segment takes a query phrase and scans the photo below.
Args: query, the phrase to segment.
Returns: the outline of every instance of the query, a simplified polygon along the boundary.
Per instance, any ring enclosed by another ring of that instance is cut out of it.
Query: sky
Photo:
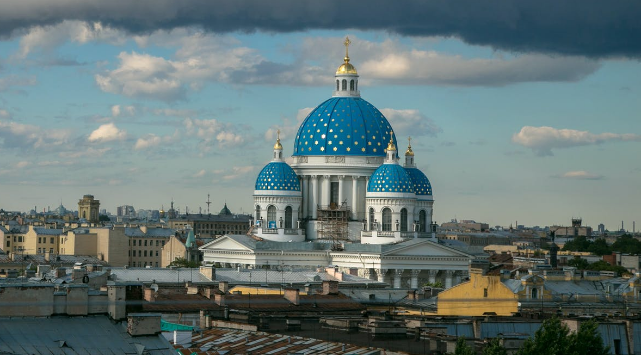
[[[457,219],[471,219],[497,225],[566,225],[576,216],[595,229],[600,222],[610,229],[632,228],[632,221],[641,221],[641,62],[641,3],[634,1],[515,1],[499,0],[353,1],[247,0],[243,1],[167,0],[58,0],[23,0],[0,2],[0,209],[25,211],[63,206],[74,210],[83,194],[93,194],[112,214],[120,204],[146,209],[167,209],[172,199],[181,211],[206,212],[207,194],[211,195],[211,212],[218,212],[225,202],[234,213],[251,212],[254,181],[261,168],[271,159],[276,130],[281,130],[285,156],[291,155],[296,130],[309,111],[331,96],[333,74],[343,60],[345,35],[351,39],[350,56],[360,75],[360,95],[386,114],[404,151],[407,136],[411,136],[417,164],[431,180],[435,198],[434,219],[439,223]]]

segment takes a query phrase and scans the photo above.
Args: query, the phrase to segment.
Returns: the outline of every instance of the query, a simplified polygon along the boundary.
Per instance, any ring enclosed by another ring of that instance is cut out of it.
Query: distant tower
[[[91,223],[97,223],[99,220],[99,208],[100,204],[99,200],[95,200],[93,195],[84,195],[82,199],[79,200],[78,205],[78,217],[86,220]]]
[[[209,215],[210,211],[210,205],[211,203],[210,198],[210,194],[206,195],[208,196],[207,203],[206,201],[207,207],[207,212]]]
[[[581,228],[582,223],[582,219],[580,218],[572,218],[573,235],[574,237],[578,237],[580,228]]]

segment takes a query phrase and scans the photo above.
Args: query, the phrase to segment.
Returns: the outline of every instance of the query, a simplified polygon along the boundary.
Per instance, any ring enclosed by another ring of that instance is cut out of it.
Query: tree
[[[588,261],[580,257],[576,256],[574,258],[568,261],[568,266],[576,267],[579,270],[586,270],[589,265]]]
[[[588,250],[588,251],[592,253],[600,256],[605,255],[610,255],[612,252],[612,250],[604,238],[601,238],[597,239],[589,245]]]
[[[609,354],[609,347],[604,346],[603,342],[598,331],[598,323],[592,320],[582,323],[579,328],[578,332],[570,334],[570,342],[574,346],[570,355],[584,355],[588,354],[593,355],[604,355]]]
[[[454,354],[455,355],[474,355],[474,352],[472,348],[469,345],[468,346],[464,337],[459,337],[456,344],[456,348]]]
[[[169,264],[169,266],[173,266],[187,268],[198,268],[200,265],[200,263],[196,261],[188,261],[186,258],[178,257],[176,259]]]
[[[598,325],[595,321],[582,322],[577,333],[571,333],[567,325],[563,324],[559,318],[554,317],[545,321],[542,325],[536,332],[534,338],[527,339],[523,346],[517,353],[517,355],[536,355],[540,354],[553,355],[564,355],[568,354],[575,355],[594,355],[608,354],[609,347],[604,346],[600,335],[598,332]]]
[[[508,354],[506,349],[502,346],[500,342],[500,338],[493,338],[483,350],[482,355],[506,355]]]

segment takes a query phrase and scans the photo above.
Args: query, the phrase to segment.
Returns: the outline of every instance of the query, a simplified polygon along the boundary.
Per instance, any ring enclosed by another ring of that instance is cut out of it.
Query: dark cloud
[[[54,24],[64,20],[96,21],[134,33],[140,33],[186,26],[198,26],[214,32],[251,31],[286,32],[319,29],[333,29],[382,30],[409,36],[455,36],[471,44],[486,45],[499,49],[517,52],[536,52],[595,57],[620,56],[641,57],[641,2],[631,0],[613,1],[591,0],[549,0],[529,1],[507,0],[379,0],[357,1],[332,0],[314,1],[286,0],[237,0],[233,1],[211,0],[107,0],[22,0],[18,2],[0,2],[0,36],[9,36],[15,31],[37,25]]]

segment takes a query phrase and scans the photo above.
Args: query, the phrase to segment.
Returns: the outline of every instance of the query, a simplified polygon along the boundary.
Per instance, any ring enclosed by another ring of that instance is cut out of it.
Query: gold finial
[[[280,141],[280,131],[278,128],[277,133],[277,140],[274,146],[274,149],[277,149],[282,150],[283,148]]]
[[[392,150],[396,151],[396,148],[393,142],[393,131],[390,131],[390,139],[389,143],[387,147],[387,151]]]
[[[345,46],[346,50],[346,54],[344,59],[345,63],[348,63],[350,59],[348,53],[348,48],[351,43],[351,42],[348,36],[346,36],[346,38],[344,42],[343,43]]]
[[[414,154],[412,150],[411,143],[411,137],[408,137],[408,147],[405,154],[407,156],[414,156]]]

